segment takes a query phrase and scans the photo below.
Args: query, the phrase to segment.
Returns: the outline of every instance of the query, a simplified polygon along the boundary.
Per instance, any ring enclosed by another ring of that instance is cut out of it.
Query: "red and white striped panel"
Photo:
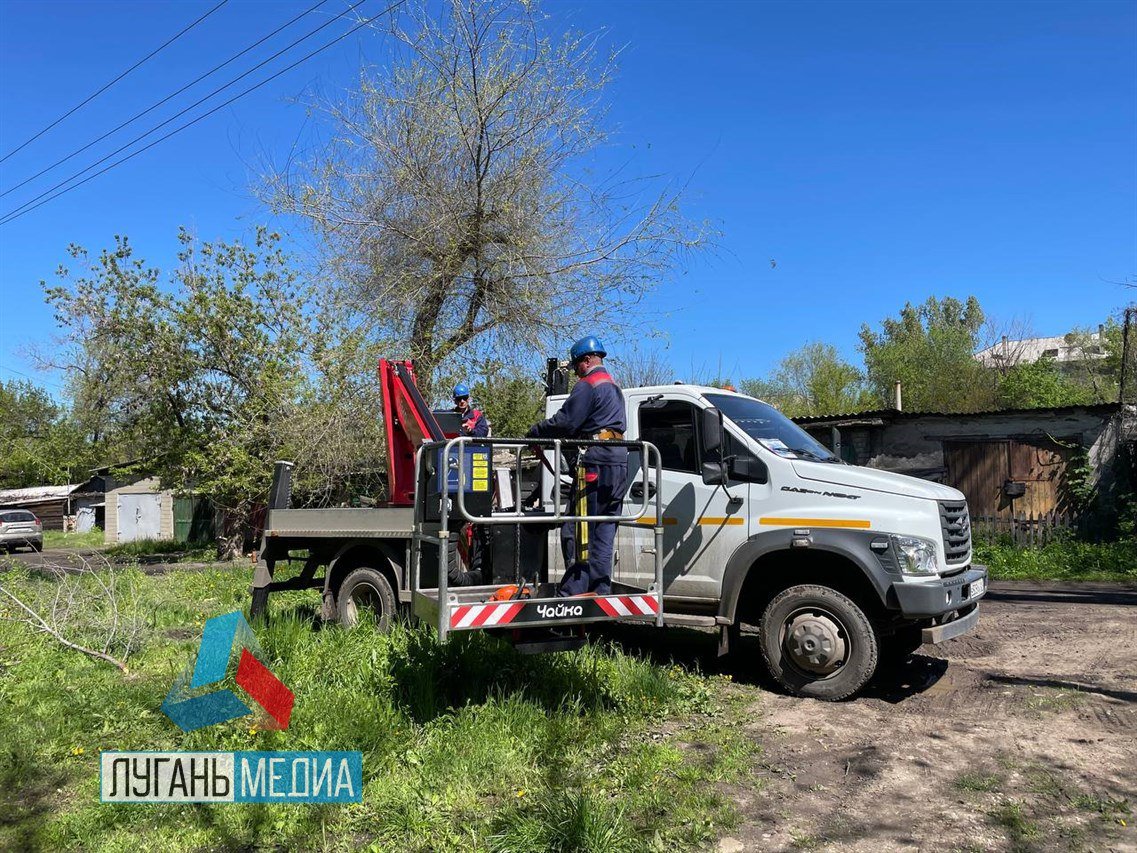
[[[596,602],[606,614],[612,617],[647,615],[655,615],[658,611],[657,601],[654,596],[644,595],[630,595],[626,596],[617,596],[597,597]]]
[[[525,604],[521,601],[507,601],[459,606],[451,612],[450,629],[488,627],[510,623]]]

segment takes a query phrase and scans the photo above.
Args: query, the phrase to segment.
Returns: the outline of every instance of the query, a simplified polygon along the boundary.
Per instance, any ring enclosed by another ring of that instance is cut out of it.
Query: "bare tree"
[[[360,91],[344,103],[321,99],[312,108],[331,119],[335,133],[314,155],[275,172],[269,180],[268,193],[277,210],[303,217],[315,228],[327,262],[355,316],[393,339],[418,362],[424,380],[459,351],[471,356],[548,350],[603,318],[608,331],[635,316],[631,310],[686,251],[705,243],[707,231],[686,222],[679,213],[680,188],[648,179],[628,179],[619,174],[596,182],[587,180],[589,157],[608,141],[602,92],[614,73],[613,58],[601,58],[596,36],[549,37],[533,3],[510,0],[447,0],[441,14],[424,0],[404,20],[391,24],[396,50],[388,70],[362,74]]]
[[[47,562],[35,570],[50,580],[49,584],[33,584],[20,591],[11,583],[0,584],[0,619],[24,623],[32,629],[46,634],[67,648],[111,664],[124,673],[128,672],[127,659],[138,646],[146,625],[129,572],[114,568],[104,557],[87,557],[78,554],[70,563]]]
[[[648,349],[642,346],[634,344],[613,354],[609,360],[615,377],[619,383],[625,387],[638,387],[671,383],[676,379],[675,372],[665,355],[657,348]]]
[[[1004,376],[1012,368],[1026,359],[1030,350],[1029,343],[1036,335],[1029,318],[1013,317],[1008,320],[1000,320],[993,317],[987,317],[978,335],[979,353],[978,359],[986,367],[993,369],[998,377]]]

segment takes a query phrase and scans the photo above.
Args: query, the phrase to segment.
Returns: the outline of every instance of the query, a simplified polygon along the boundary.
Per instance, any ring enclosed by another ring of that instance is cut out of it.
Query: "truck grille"
[[[956,564],[966,562],[971,552],[971,527],[966,501],[940,501],[939,505],[944,542],[946,560],[948,564]]]

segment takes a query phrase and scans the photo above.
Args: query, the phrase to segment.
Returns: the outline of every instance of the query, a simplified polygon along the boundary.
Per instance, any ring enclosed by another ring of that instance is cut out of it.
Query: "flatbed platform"
[[[410,539],[413,531],[414,509],[410,507],[379,507],[373,508],[279,509],[268,510],[264,533],[267,538],[291,537],[300,538],[342,538],[346,537]]]

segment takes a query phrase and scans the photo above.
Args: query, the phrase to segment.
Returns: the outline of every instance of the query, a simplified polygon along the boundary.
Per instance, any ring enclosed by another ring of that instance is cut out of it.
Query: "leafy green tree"
[[[0,382],[0,488],[22,488],[40,485],[60,485],[84,481],[94,463],[96,450],[79,424],[72,419],[66,406],[57,402],[43,389],[27,381]]]
[[[333,384],[345,376],[345,337],[323,322],[310,287],[301,282],[295,266],[281,248],[279,235],[260,229],[251,245],[235,242],[199,243],[183,230],[179,234],[179,264],[165,287],[160,272],[136,258],[126,237],[92,261],[81,247],[71,247],[72,257],[86,268],[77,278],[61,268],[62,284],[45,289],[63,333],[62,367],[69,375],[76,403],[96,429],[113,435],[122,459],[138,459],[141,473],[156,473],[164,485],[209,497],[227,518],[221,545],[224,554],[236,554],[254,508],[266,499],[274,460],[294,459],[302,472],[309,461],[325,478],[363,465],[374,468],[365,444],[375,436],[378,408],[365,420],[357,409],[345,412],[346,387]],[[358,429],[351,439],[348,424],[355,418]]]
[[[985,317],[978,301],[973,295],[963,302],[951,297],[940,299],[930,297],[917,307],[908,302],[896,316],[882,319],[880,330],[875,332],[866,324],[861,327],[859,348],[864,357],[868,383],[879,405],[888,405],[892,398],[894,383],[901,380],[904,407],[911,410],[965,412],[992,408],[995,403],[995,385],[983,366],[974,358]]]
[[[483,378],[473,384],[472,391],[476,405],[486,414],[491,423],[494,437],[523,437],[530,426],[545,417],[544,381],[535,375],[529,375],[519,368],[507,366],[501,362],[489,362],[480,367]]]
[[[1041,358],[1032,363],[1020,363],[1006,370],[998,385],[998,403],[1000,408],[1040,408],[1093,403],[1098,401],[1091,389],[1072,380],[1064,373],[1053,359]]]
[[[1071,348],[1073,357],[1058,365],[1071,384],[1082,389],[1085,400],[1094,403],[1115,402],[1119,399],[1123,352],[1123,325],[1114,317],[1109,317],[1096,333],[1086,329],[1076,329],[1065,336],[1066,344]]]
[[[811,342],[786,356],[767,378],[743,380],[739,385],[743,392],[770,402],[789,416],[818,415],[852,412],[872,406],[874,401],[866,386],[862,373],[854,366],[842,359],[834,346],[820,342]]]

